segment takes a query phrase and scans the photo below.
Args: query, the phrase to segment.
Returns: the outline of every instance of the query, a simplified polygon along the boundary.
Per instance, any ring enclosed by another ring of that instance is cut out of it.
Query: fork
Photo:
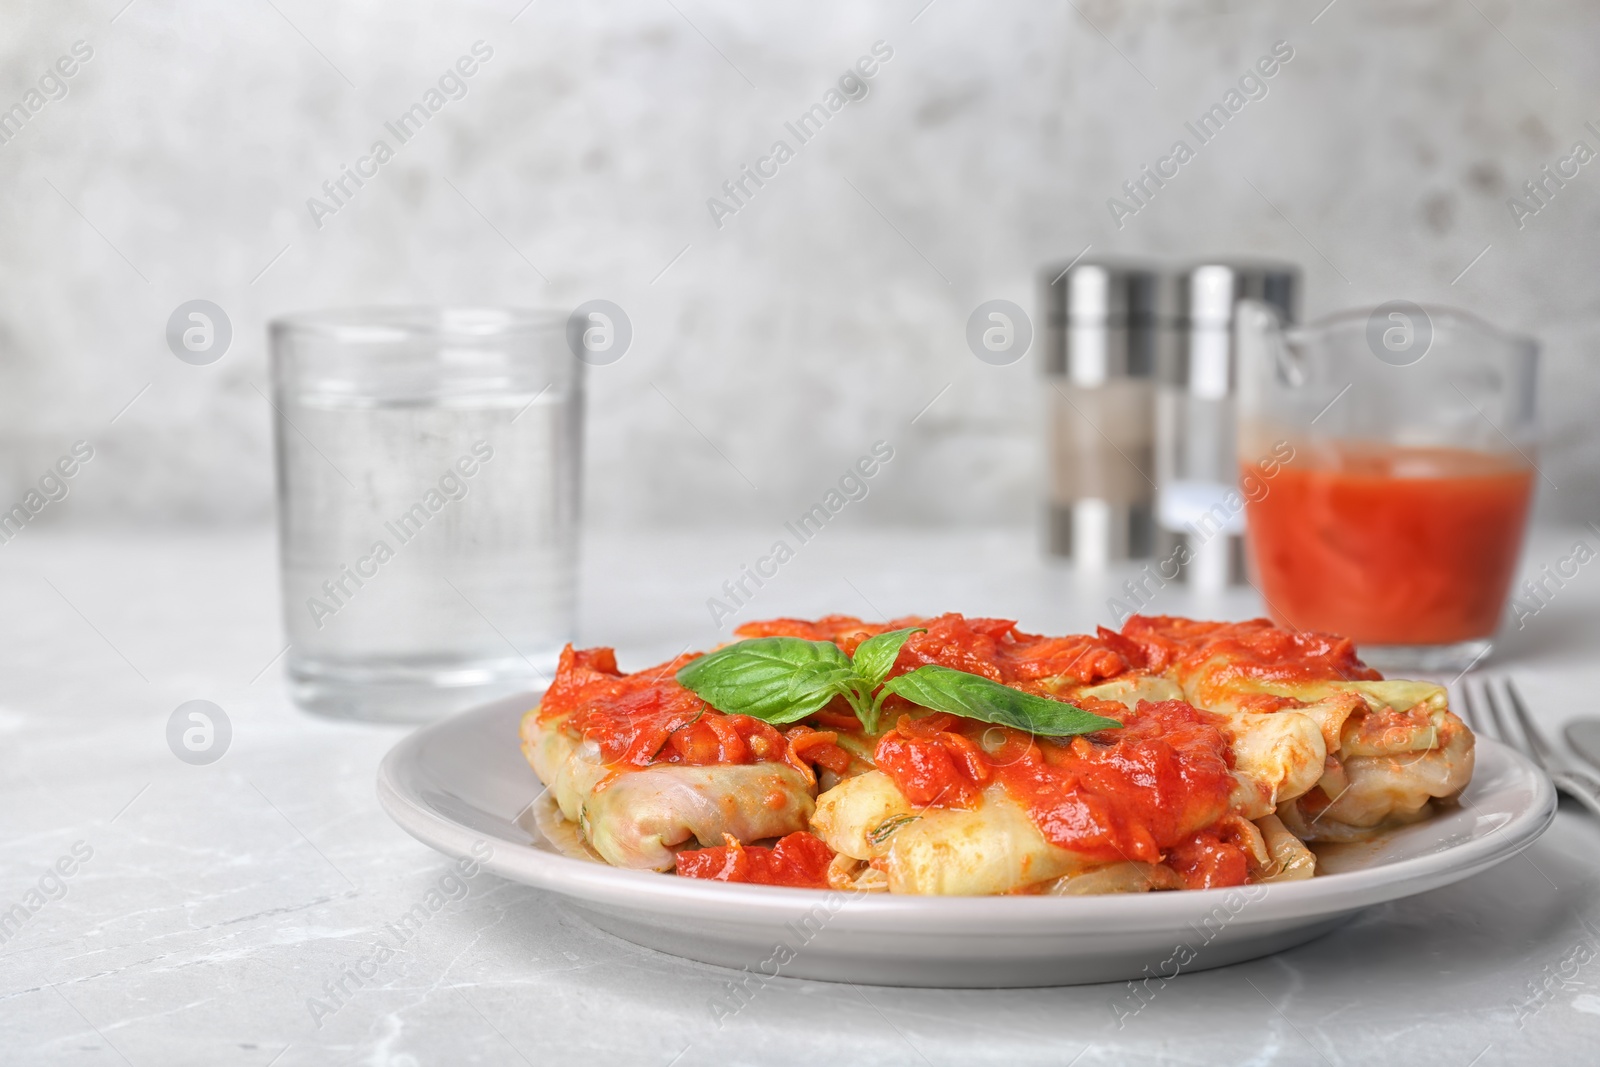
[[[1503,680],[1501,697],[1497,700],[1493,678],[1482,678],[1481,699],[1475,695],[1471,675],[1461,683],[1463,713],[1468,724],[1475,732],[1489,736],[1497,735],[1500,740],[1529,757],[1547,773],[1557,790],[1576,800],[1596,816],[1600,818],[1600,779],[1575,768],[1548,743],[1528,712],[1515,686],[1509,678]],[[1520,742],[1506,726],[1514,718],[1521,736]],[[1503,715],[1501,708],[1502,701],[1511,713]],[[1492,722],[1493,732],[1484,729]]]

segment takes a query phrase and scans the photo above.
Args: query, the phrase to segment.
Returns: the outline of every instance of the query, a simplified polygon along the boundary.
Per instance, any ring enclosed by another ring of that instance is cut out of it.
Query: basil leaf
[[[1093,714],[1067,703],[1023,692],[974,674],[930,664],[888,681],[883,689],[921,706],[985,722],[996,723],[1043,736],[1066,736],[1122,727],[1117,720]]]
[[[868,683],[869,688],[875,689],[882,684],[895,663],[902,647],[913,634],[926,632],[925,628],[911,627],[876,635],[862,642],[857,648],[852,659],[856,674]]]
[[[677,681],[719,711],[730,714],[745,714],[776,725],[797,721],[822,708],[855,677],[849,658],[832,642],[815,642],[787,636],[743,640],[691,661],[676,673]]]

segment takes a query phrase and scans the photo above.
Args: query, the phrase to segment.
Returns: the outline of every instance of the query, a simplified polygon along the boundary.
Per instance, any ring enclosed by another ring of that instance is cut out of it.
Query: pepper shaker
[[[1050,494],[1047,522],[1047,550],[1052,554],[1070,558],[1080,570],[1099,570],[1116,560],[1148,557],[1154,545],[1153,390],[1159,320],[1160,275],[1152,265],[1131,261],[1081,260],[1069,265],[1046,266],[1039,274],[1045,326],[1045,365],[1048,385]]]

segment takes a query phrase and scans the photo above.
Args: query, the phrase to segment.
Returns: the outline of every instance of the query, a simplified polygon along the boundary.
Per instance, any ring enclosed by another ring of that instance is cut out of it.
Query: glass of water
[[[565,314],[514,310],[380,308],[311,312],[271,322],[278,511],[288,672],[294,700],[309,710],[337,717],[389,721],[424,721],[512,692],[543,687],[573,629],[582,396],[581,364],[567,345]]]

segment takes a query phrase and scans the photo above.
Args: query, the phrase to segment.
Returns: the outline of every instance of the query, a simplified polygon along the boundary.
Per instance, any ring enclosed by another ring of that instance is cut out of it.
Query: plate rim
[[[881,932],[938,925],[941,933],[1007,933],[1011,927],[1092,927],[1103,930],[1143,930],[1211,912],[1229,895],[1247,887],[1258,891],[1247,910],[1256,922],[1308,919],[1415,895],[1471,876],[1514,856],[1535,842],[1554,821],[1558,800],[1549,776],[1519,752],[1494,739],[1475,734],[1479,756],[1532,782],[1535,801],[1488,835],[1369,869],[1334,873],[1299,882],[1162,893],[1076,897],[1035,895],[939,896],[873,894],[720,883],[665,877],[657,872],[626,869],[569,857],[472,829],[428,807],[405,786],[408,761],[440,735],[466,729],[476,722],[530,709],[539,694],[522,693],[492,701],[415,730],[396,742],[380,761],[375,787],[381,807],[398,826],[423,844],[453,858],[475,858],[486,869],[509,880],[577,900],[584,907],[612,908],[754,924],[793,917],[823,903],[831,894],[852,901],[831,920],[835,923],[847,913],[863,926]],[[493,854],[484,860],[471,850],[474,842],[492,841]]]

